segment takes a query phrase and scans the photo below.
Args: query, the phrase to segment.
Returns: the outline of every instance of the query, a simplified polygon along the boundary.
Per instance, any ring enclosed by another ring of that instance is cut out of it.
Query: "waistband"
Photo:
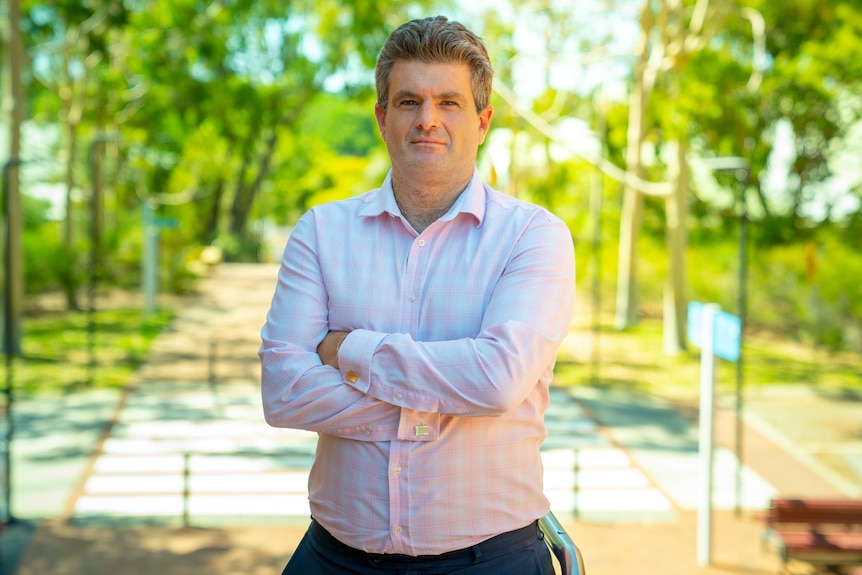
[[[424,555],[414,556],[399,554],[372,554],[343,544],[318,523],[312,520],[309,530],[311,534],[318,542],[345,557],[380,567],[393,564],[396,569],[399,565],[424,563],[431,565],[446,563],[471,564],[478,562],[481,557],[485,559],[528,547],[543,537],[537,520],[522,528],[498,535],[473,546],[437,555]]]

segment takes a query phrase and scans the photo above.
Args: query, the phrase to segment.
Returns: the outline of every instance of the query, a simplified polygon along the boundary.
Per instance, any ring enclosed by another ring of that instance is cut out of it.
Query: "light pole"
[[[748,231],[747,189],[750,184],[751,174],[750,160],[740,157],[719,157],[702,160],[703,164],[713,172],[733,172],[736,179],[741,185],[740,201],[741,203],[740,212],[739,265],[738,278],[738,296],[737,311],[740,321],[740,344],[739,357],[736,363],[736,409],[735,432],[735,449],[737,461],[735,476],[735,512],[738,517],[741,512],[742,475],[742,444],[743,440],[742,425],[743,391],[743,343],[747,301],[747,273],[748,259],[747,255]]]
[[[20,352],[16,335],[16,317],[13,292],[14,288],[14,244],[16,240],[13,226],[10,202],[9,168],[21,166],[22,162],[19,158],[12,158],[4,164],[2,173],[3,191],[3,210],[5,221],[4,258],[3,339],[4,345],[6,377],[4,392],[6,399],[4,413],[6,423],[3,454],[4,464],[3,492],[5,517],[1,520],[6,523],[12,523],[14,519],[11,508],[11,446],[14,430],[12,414],[14,379],[14,356]]]

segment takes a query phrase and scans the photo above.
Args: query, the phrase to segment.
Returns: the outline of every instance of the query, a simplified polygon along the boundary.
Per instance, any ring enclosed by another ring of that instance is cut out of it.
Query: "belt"
[[[318,523],[312,520],[309,530],[312,536],[321,544],[349,559],[378,566],[385,564],[399,565],[423,563],[430,564],[438,564],[442,562],[453,562],[469,564],[478,562],[481,557],[488,558],[505,553],[519,550],[530,546],[543,536],[536,521],[522,528],[495,536],[471,547],[443,553],[438,555],[424,555],[414,556],[399,554],[372,554],[343,544]]]

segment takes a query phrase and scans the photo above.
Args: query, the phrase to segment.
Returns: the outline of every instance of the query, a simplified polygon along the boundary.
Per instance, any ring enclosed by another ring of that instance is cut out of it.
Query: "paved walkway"
[[[168,331],[157,339],[150,358],[125,392],[95,391],[21,402],[16,407],[19,431],[14,445],[13,512],[17,518],[40,521],[15,573],[162,573],[273,573],[280,569],[304,529],[308,515],[305,486],[315,444],[314,434],[269,428],[262,420],[257,382],[259,333],[275,285],[275,266],[224,265],[203,282],[200,296],[183,309]],[[543,450],[547,492],[554,509],[582,549],[591,575],[639,572],[660,573],[777,573],[777,557],[760,549],[761,526],[755,517],[774,495],[857,497],[862,478],[853,475],[862,415],[862,403],[828,402],[821,397],[763,396],[750,401],[744,439],[746,462],[739,475],[733,451],[733,410],[720,407],[717,413],[714,500],[713,565],[704,568],[695,564],[698,480],[697,429],[691,409],[648,396],[580,385],[566,390],[556,389],[547,421],[550,434]],[[786,416],[798,405],[814,406],[844,434],[814,443],[800,440],[798,425],[787,431]],[[831,466],[816,453],[824,444],[845,457]],[[740,514],[729,511],[740,503]]]

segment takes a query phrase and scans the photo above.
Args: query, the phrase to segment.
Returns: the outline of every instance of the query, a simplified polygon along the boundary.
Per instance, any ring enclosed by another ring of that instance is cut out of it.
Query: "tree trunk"
[[[687,303],[685,291],[686,277],[685,251],[687,242],[686,216],[688,212],[687,200],[688,194],[688,177],[685,145],[679,140],[676,152],[676,175],[673,193],[666,198],[666,233],[670,264],[666,282],[663,321],[663,334],[664,352],[669,355],[675,355],[686,349],[686,309]]]
[[[21,347],[24,287],[23,268],[23,250],[21,239],[23,228],[23,210],[20,192],[19,165],[20,161],[20,131],[23,120],[23,107],[24,103],[21,71],[23,64],[23,48],[20,27],[20,0],[9,0],[7,6],[7,28],[5,32],[5,56],[6,62],[4,78],[4,112],[9,130],[9,157],[4,164],[4,191],[6,207],[6,237],[4,242],[6,267],[4,275],[5,286],[4,325],[4,346],[7,354],[20,355]]]
[[[64,143],[66,151],[65,182],[66,190],[63,235],[64,244],[72,253],[76,253],[74,249],[74,213],[73,192],[75,184],[74,168],[77,157],[77,124],[69,120],[65,127],[66,139]],[[75,278],[74,272],[70,272],[62,278],[66,301],[67,310],[76,310],[80,309],[77,296],[78,283]],[[71,263],[69,269],[74,269],[75,265]]]
[[[623,330],[637,323],[637,240],[641,224],[644,200],[642,194],[635,188],[626,183],[623,192],[623,202],[620,227],[615,328]],[[626,159],[627,171],[640,179],[643,174],[641,159],[641,149],[644,137],[647,94],[647,89],[644,83],[644,71],[646,67],[647,50],[644,45],[637,67],[630,97],[629,122],[627,138],[627,154]]]
[[[201,239],[207,244],[211,243],[218,238],[221,204],[222,198],[224,194],[224,190],[226,183],[224,179],[220,179],[216,185],[206,219]]]
[[[274,153],[278,139],[277,130],[273,129],[266,143],[266,147],[260,159],[257,174],[252,184],[248,186],[244,185],[244,181],[240,181],[234,197],[231,213],[230,231],[240,237],[244,235],[249,213],[255,198],[269,172],[272,157]]]

